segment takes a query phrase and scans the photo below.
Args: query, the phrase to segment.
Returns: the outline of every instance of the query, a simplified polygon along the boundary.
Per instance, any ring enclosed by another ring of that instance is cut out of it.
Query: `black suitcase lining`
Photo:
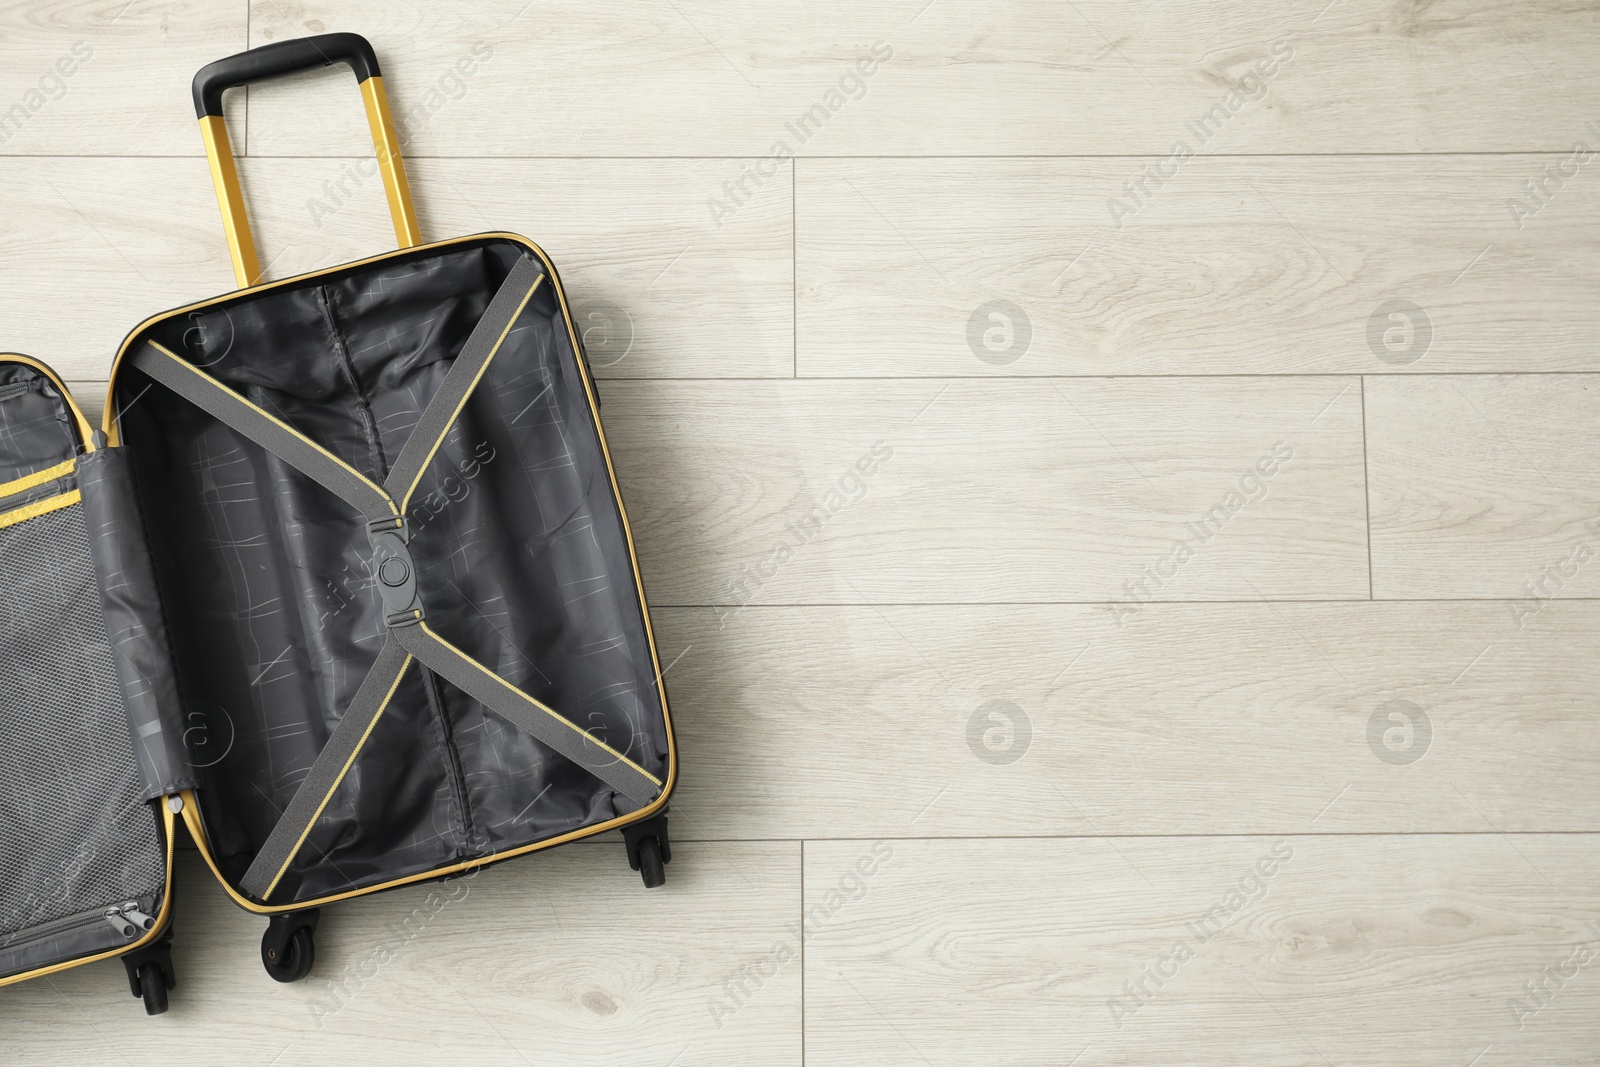
[[[318,485],[134,370],[123,370],[113,391],[148,522],[185,704],[224,720],[232,742],[226,757],[197,771],[206,826],[223,874],[236,880],[297,788],[382,643],[382,626],[366,563],[362,518]],[[468,403],[413,500],[409,514],[429,625],[505,678],[634,754],[652,772],[666,779],[668,743],[642,611],[632,581],[632,560],[560,305],[551,285]],[[218,304],[150,327],[129,342],[160,341],[379,482],[522,247],[499,239],[453,244]],[[632,807],[587,773],[524,737],[447,683],[417,669],[410,671],[285,878],[273,902],[310,899],[486,856],[615,818]]]

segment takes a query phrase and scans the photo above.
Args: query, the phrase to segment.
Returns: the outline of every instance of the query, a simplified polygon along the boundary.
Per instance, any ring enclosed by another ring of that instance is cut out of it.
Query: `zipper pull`
[[[132,921],[124,916],[117,907],[106,908],[105,919],[122,937],[130,939],[134,937],[137,931]]]
[[[157,920],[138,909],[136,905],[131,904],[124,907],[123,912],[124,916],[143,931],[148,931],[154,928]]]

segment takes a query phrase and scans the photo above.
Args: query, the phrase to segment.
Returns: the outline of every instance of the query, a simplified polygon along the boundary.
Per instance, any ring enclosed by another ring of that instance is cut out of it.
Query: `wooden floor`
[[[1056,1065],[1592,1064],[1600,1060],[1600,163],[1600,4],[1590,0],[1176,0],[1166,3],[915,0],[773,4],[371,0],[31,0],[0,11],[0,109],[24,107],[0,136],[0,342],[53,363],[95,409],[118,340],[146,314],[228,289],[232,278],[187,93],[197,67],[241,48],[325,30],[360,30],[378,45],[428,238],[500,228],[530,235],[559,263],[584,323],[663,645],[684,761],[667,887],[643,892],[614,839],[332,910],[320,931],[315,975],[278,987],[258,965],[260,922],[229,905],[191,852],[180,859],[179,984],[168,1016],[146,1020],[113,962],[0,991],[0,1062],[33,1064]],[[264,258],[277,277],[379,251],[392,242],[351,76],[341,70],[230,94],[230,121]]]

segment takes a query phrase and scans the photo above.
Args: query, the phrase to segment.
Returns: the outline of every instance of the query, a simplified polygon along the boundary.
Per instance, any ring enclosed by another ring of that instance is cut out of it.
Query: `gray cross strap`
[[[374,663],[287,808],[282,813],[239,885],[246,892],[263,901],[274,889],[356,757],[391,700],[413,658],[391,631]]]
[[[134,366],[313,479],[360,511],[371,522],[400,516],[466,402],[544,278],[543,270],[525,256],[512,269],[468,338],[436,394],[422,414],[381,487],[286,422],[228,388],[155,341],[148,342],[131,357]]]
[[[276,416],[238,394],[152,340],[133,353],[132,365],[308,476],[360,511],[370,522],[399,517],[400,511],[387,492],[342,460]]]
[[[662,781],[611,746],[505,680],[436,634],[420,619],[415,625],[398,626],[390,631],[392,637],[424,665],[514,725],[574,763],[585,768],[642,807],[651,802],[661,791]]]
[[[623,754],[491,671],[435,633],[420,618],[413,623],[391,627],[380,655],[239,884],[244,891],[264,901],[275,889],[389,703],[413,658],[513,725],[601,779],[643,808],[659,795],[663,782]]]
[[[404,513],[415,490],[465,404],[545,276],[540,268],[525,256],[518,261],[490,303],[403,446],[385,482],[386,491],[399,499],[399,512]]]
[[[507,682],[429,629],[422,609],[390,612],[385,645],[308,773],[239,884],[244,891],[263,901],[273,892],[389,704],[413,658],[515,726],[588,771],[642,807],[659,796],[663,783],[635,762],[546,705]],[[409,436],[382,487],[283,421],[155,342],[148,342],[131,357],[133,365],[328,489],[364,515],[373,542],[375,566],[380,552],[403,557],[405,571],[413,566],[406,549],[404,510],[457,418],[544,278],[541,267],[522,256],[497,291]]]

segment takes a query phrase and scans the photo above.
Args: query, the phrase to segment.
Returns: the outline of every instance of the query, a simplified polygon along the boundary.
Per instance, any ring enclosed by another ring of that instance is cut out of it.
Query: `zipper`
[[[126,939],[131,940],[154,927],[155,919],[139,909],[136,902],[131,901],[118,905],[114,905],[104,909],[103,915],[106,921]]]
[[[454,726],[445,702],[439,678],[429,669],[419,663],[426,698],[440,731],[448,774],[460,815],[464,847],[469,853],[479,847],[469,794],[458,750],[454,740]]]
[[[108,923],[129,941],[155,927],[155,920],[139,908],[137,901],[128,901],[63,917],[18,933],[0,938],[0,952],[6,952],[62,933],[95,925],[101,922]]]

